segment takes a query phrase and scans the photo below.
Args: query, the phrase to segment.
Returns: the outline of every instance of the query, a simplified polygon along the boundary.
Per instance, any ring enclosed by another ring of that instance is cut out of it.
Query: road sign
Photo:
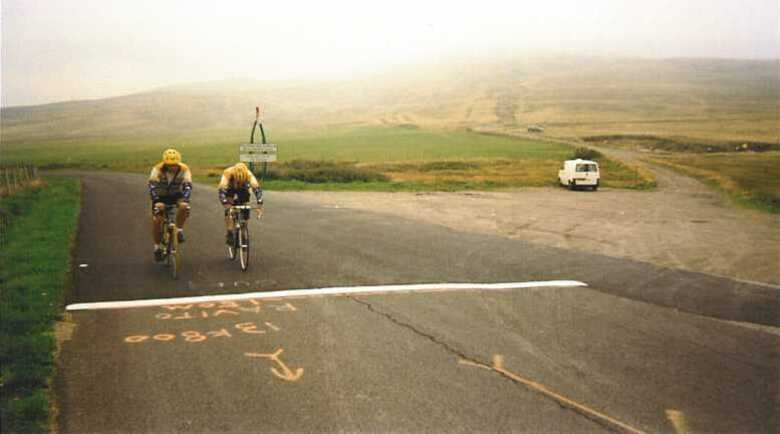
[[[240,161],[245,162],[272,162],[277,160],[277,145],[273,144],[242,144],[239,151],[240,155]]]

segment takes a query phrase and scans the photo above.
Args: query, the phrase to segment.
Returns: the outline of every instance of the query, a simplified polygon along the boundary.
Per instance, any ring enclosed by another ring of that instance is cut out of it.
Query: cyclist
[[[154,166],[151,172],[148,184],[152,202],[152,230],[154,242],[154,256],[157,261],[163,260],[163,253],[160,245],[162,226],[164,220],[163,215],[166,205],[177,205],[176,222],[178,229],[177,237],[179,242],[185,242],[183,227],[190,212],[190,197],[193,186],[191,172],[187,165],[181,162],[182,156],[176,149],[166,149],[162,155],[162,162]]]
[[[240,162],[224,170],[222,177],[218,186],[219,199],[225,209],[225,221],[227,230],[226,239],[227,244],[233,244],[233,231],[234,223],[231,215],[228,209],[233,205],[242,205],[247,203],[250,199],[249,188],[253,190],[258,205],[263,206],[263,191],[260,184],[252,173],[244,163]]]

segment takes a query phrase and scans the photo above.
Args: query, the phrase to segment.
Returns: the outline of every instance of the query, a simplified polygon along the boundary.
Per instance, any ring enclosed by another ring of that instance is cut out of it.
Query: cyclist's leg
[[[226,229],[227,233],[228,232],[232,231],[234,223],[232,216],[228,208],[226,208],[224,212],[225,220],[224,218]]]
[[[157,202],[153,204],[152,211],[152,234],[155,245],[159,245],[162,241],[161,236],[162,225],[164,220],[163,215],[165,211],[165,203],[161,202]]]
[[[185,201],[181,198],[177,198],[177,206],[176,223],[178,228],[181,229],[183,228],[186,221],[189,216],[191,208],[189,203]]]
[[[231,212],[227,206],[224,211],[224,218],[226,230],[226,241],[229,245],[233,243],[233,236],[234,220]],[[234,197],[234,193],[232,190],[228,190],[227,195],[227,205],[231,206],[235,203]]]

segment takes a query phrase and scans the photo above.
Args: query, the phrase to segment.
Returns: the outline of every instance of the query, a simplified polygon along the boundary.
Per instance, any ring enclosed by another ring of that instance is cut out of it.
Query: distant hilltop
[[[679,128],[679,135],[706,137],[709,122],[718,122],[721,129],[729,127],[724,122],[740,122],[739,131],[756,127],[751,137],[736,137],[736,126],[734,140],[748,139],[777,141],[776,109],[780,96],[780,83],[776,61],[702,59],[621,59],[550,56],[546,58],[495,59],[476,61],[457,61],[390,71],[347,81],[267,82],[248,79],[237,79],[169,86],[129,95],[96,100],[64,102],[32,106],[5,107],[1,111],[4,143],[56,138],[127,136],[131,137],[222,130],[243,131],[252,120],[255,104],[265,105],[266,122],[284,131],[317,129],[343,125],[378,124],[433,128],[469,128],[491,125],[524,130],[538,127],[551,134],[582,136],[607,133],[667,134]],[[680,124],[699,125],[700,131],[682,129]]]

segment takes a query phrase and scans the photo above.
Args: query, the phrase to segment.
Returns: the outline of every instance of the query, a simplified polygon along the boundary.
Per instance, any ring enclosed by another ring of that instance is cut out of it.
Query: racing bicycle
[[[178,240],[178,230],[174,216],[177,205],[166,205],[165,209],[162,214],[164,219],[162,227],[161,246],[163,253],[164,261],[164,265],[170,269],[173,279],[177,279],[181,266],[181,253]]]
[[[262,216],[262,206],[240,205],[232,205],[228,211],[231,216],[233,221],[232,238],[232,243],[227,244],[227,252],[230,260],[235,260],[238,256],[242,271],[246,271],[249,264],[249,256],[250,240],[248,223],[251,210],[255,209],[259,210],[258,219]]]

